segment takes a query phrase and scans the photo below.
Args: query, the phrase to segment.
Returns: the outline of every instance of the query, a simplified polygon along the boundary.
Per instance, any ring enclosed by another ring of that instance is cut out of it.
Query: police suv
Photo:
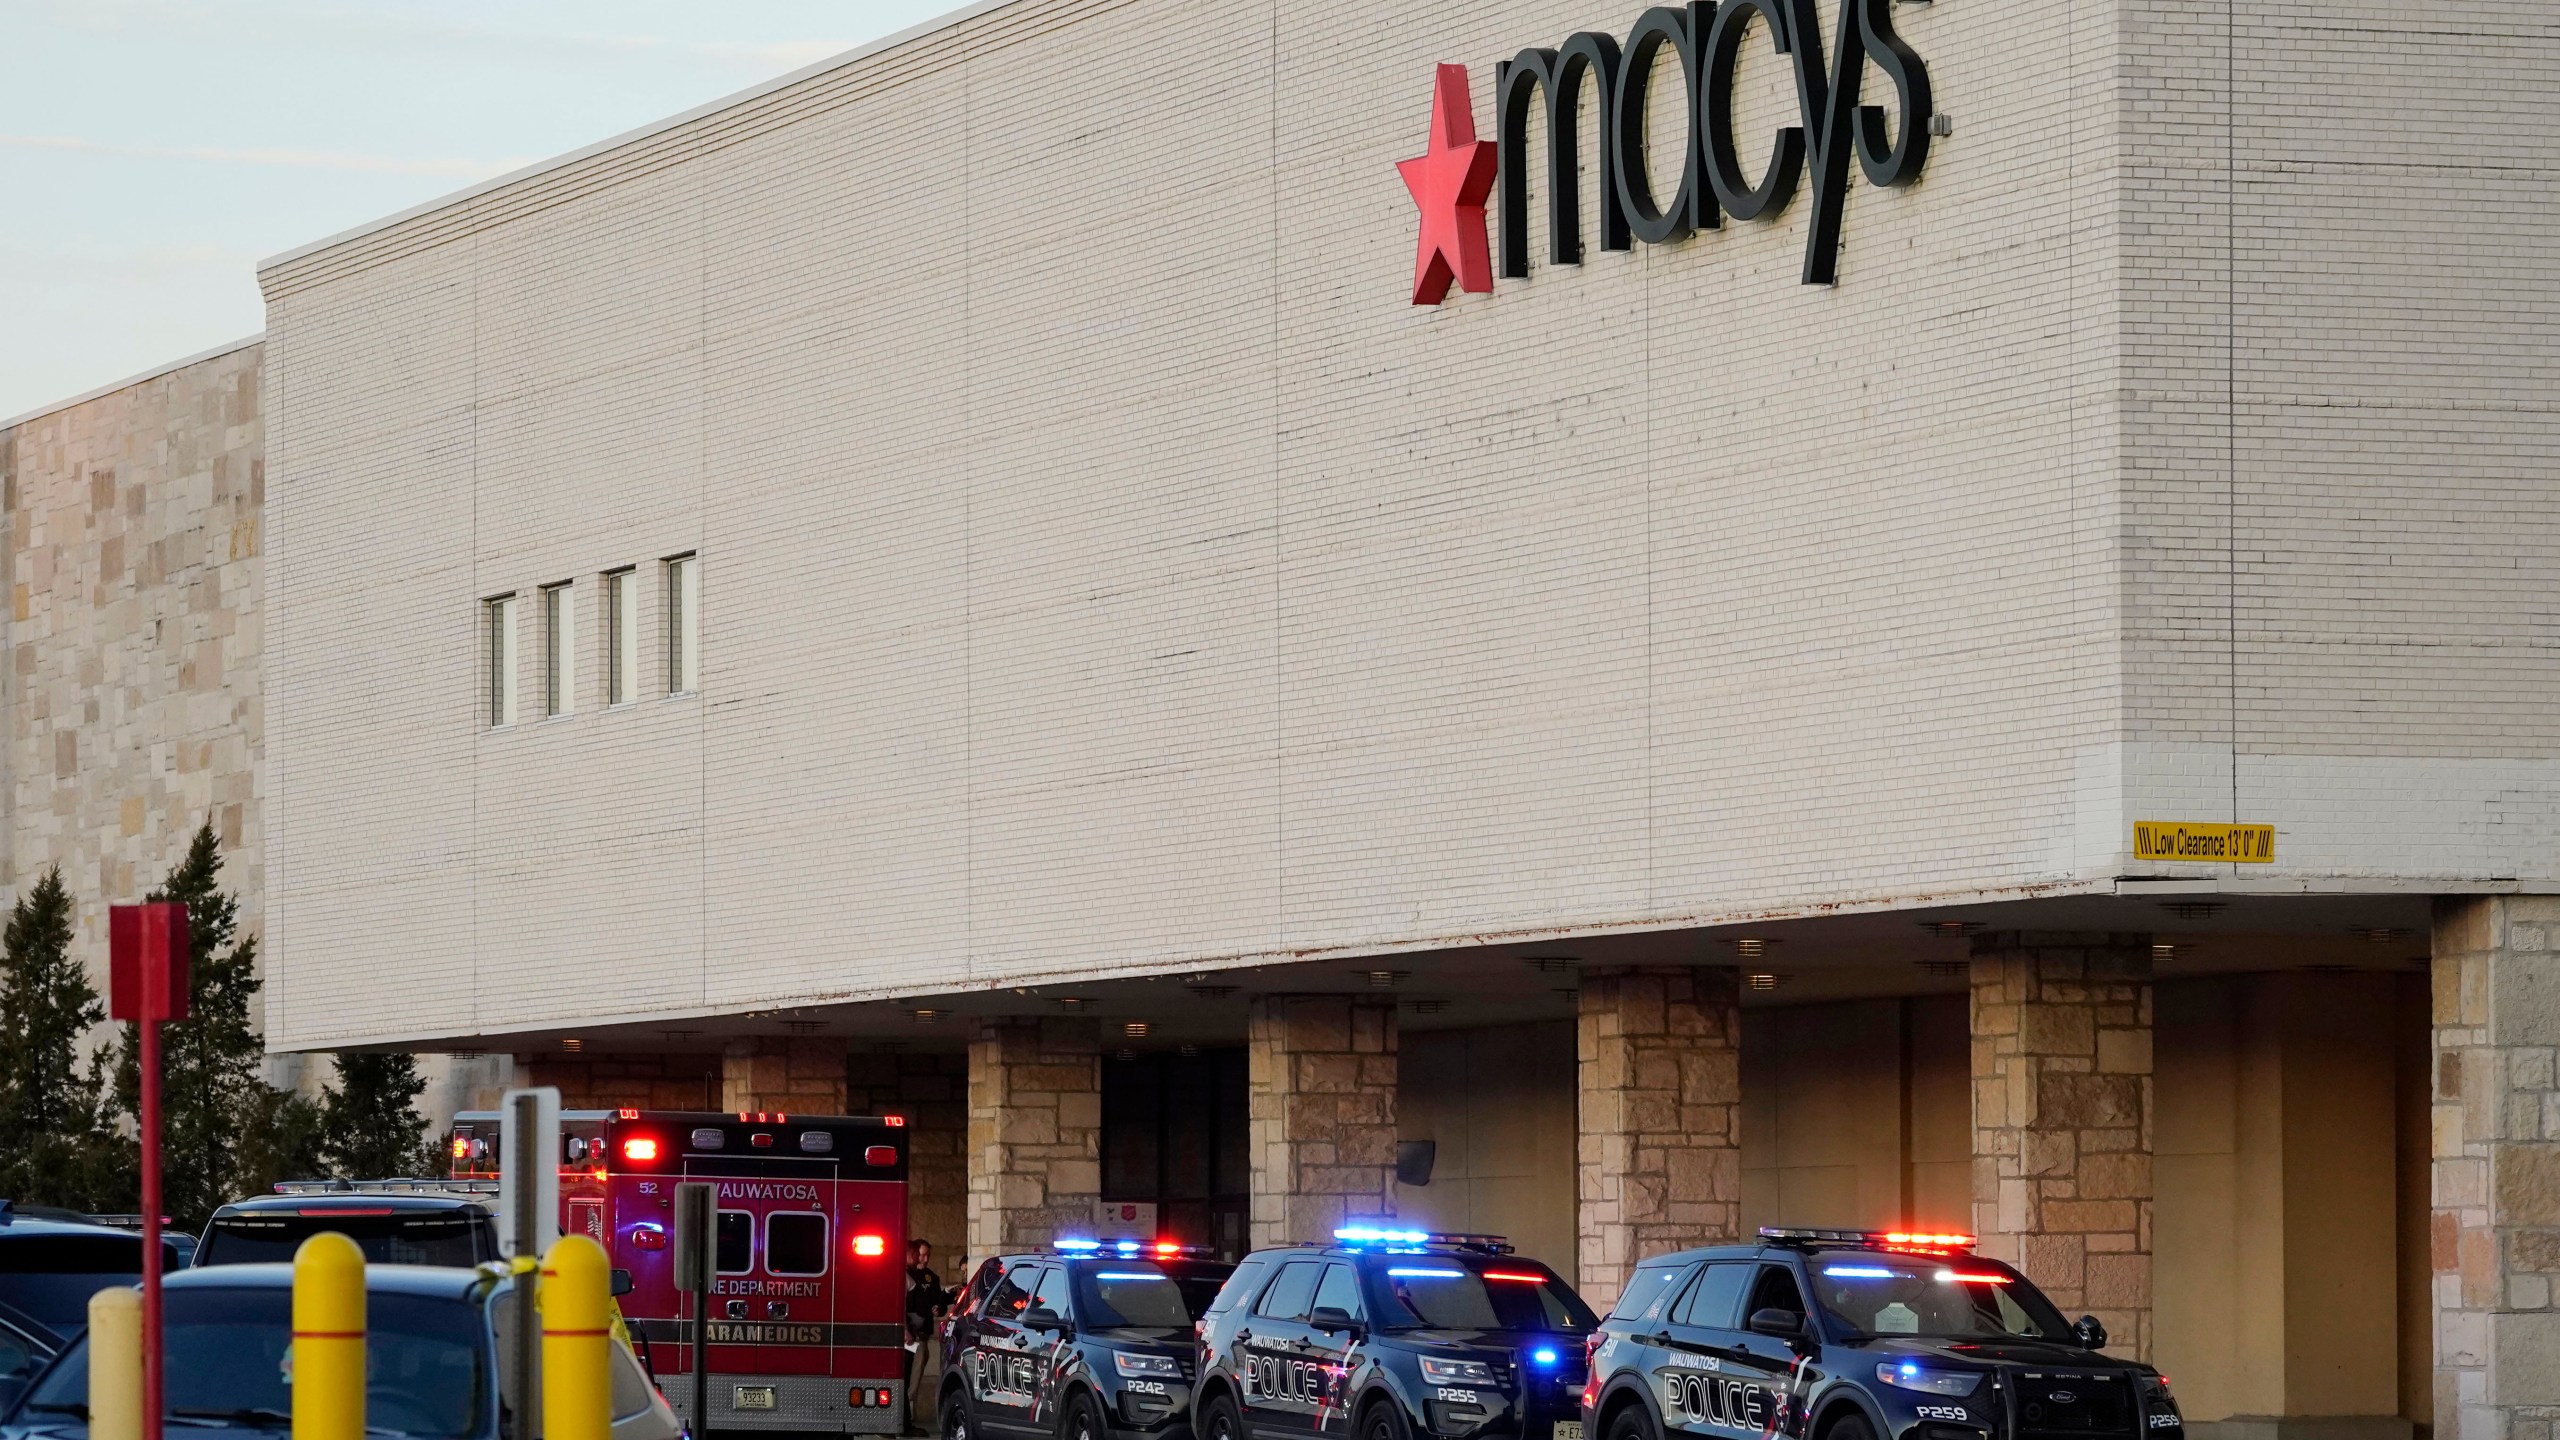
[[[2183,1440],[2182,1422],[2165,1378],[2147,1365],[2104,1357],[2105,1331],[2092,1316],[2070,1325],[2033,1285],[2011,1267],[1970,1254],[1973,1236],[1763,1228],[1759,1244],[1690,1250],[1641,1263],[1592,1342],[1591,1376],[1583,1403],[1594,1440],[1665,1440],[1682,1434],[1725,1440],[2138,1440]]]
[[[973,1273],[945,1319],[937,1411],[943,1440],[1013,1440],[1032,1435],[1069,1440],[1127,1440],[1179,1431],[1188,1418],[1197,1308],[1233,1270],[1198,1248],[1169,1243],[1063,1239],[1050,1252],[1007,1255],[987,1260]]]
[[[1583,1301],[1545,1265],[1517,1257],[1500,1238],[1356,1226],[1335,1232],[1335,1244],[1266,1249],[1247,1255],[1202,1322],[1200,1378],[1194,1390],[1195,1430],[1205,1440],[1583,1440],[1578,1406],[1587,1337],[1597,1322]]]

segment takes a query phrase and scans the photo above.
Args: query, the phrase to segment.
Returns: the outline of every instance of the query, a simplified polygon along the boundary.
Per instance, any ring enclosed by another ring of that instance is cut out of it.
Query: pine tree
[[[200,1228],[216,1206],[239,1196],[269,1191],[276,1179],[315,1173],[317,1114],[311,1105],[264,1082],[263,1045],[250,1013],[259,988],[255,936],[235,939],[238,899],[218,889],[222,861],[218,839],[209,820],[194,835],[185,857],[148,900],[186,905],[190,940],[189,1018],[165,1025],[161,1041],[161,1093],[163,1210],[181,1228]],[[111,1096],[105,1107],[128,1135],[138,1111],[138,1071],[133,1026],[126,1025],[118,1050]],[[122,1203],[133,1204],[131,1162],[105,1167],[97,1185]]]
[[[412,1055],[401,1053],[341,1052],[337,1057],[340,1084],[326,1091],[322,1109],[323,1154],[334,1175],[354,1179],[428,1175],[438,1173],[440,1157],[427,1138],[427,1120],[414,1105],[427,1086]]]
[[[80,1206],[88,1202],[89,1165],[96,1148],[94,1116],[80,1074],[78,1050],[82,1034],[103,1019],[103,1009],[81,963],[72,954],[73,906],[57,868],[48,871],[11,911],[0,956],[0,1194],[24,1203]]]

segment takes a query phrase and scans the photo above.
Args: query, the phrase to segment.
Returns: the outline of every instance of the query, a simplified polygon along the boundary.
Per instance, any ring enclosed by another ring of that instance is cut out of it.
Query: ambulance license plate
[[[773,1410],[776,1403],[776,1390],[770,1386],[734,1386],[733,1410]]]
[[[1578,1421],[1556,1421],[1554,1425],[1553,1440],[1583,1440],[1584,1430],[1583,1422]]]

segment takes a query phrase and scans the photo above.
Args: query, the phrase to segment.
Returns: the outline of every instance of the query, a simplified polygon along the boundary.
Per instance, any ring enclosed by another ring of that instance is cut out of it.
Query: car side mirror
[[[615,1297],[627,1295],[633,1292],[635,1285],[633,1274],[629,1269],[617,1267],[610,1270],[610,1294]]]
[[[1054,1311],[1045,1307],[1034,1307],[1024,1312],[1020,1323],[1028,1328],[1052,1330],[1062,1330],[1067,1328],[1065,1319]]]
[[[2108,1342],[2107,1330],[2094,1315],[2084,1315],[2073,1326],[2074,1341],[2081,1348],[2092,1351],[2104,1350]]]
[[[1795,1312],[1775,1307],[1767,1307],[1754,1312],[1748,1318],[1747,1327],[1751,1333],[1793,1340],[1801,1336],[1804,1329],[1804,1318]]]
[[[1309,1325],[1318,1331],[1330,1333],[1352,1331],[1358,1328],[1358,1322],[1347,1312],[1337,1307],[1326,1306],[1315,1309],[1309,1317]]]

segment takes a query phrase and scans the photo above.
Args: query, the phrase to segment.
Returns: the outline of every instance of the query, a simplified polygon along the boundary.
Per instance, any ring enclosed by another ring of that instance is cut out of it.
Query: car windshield
[[[1449,1256],[1393,1257],[1370,1271],[1370,1303],[1381,1329],[1427,1328],[1526,1330],[1583,1330],[1597,1323],[1585,1303],[1558,1279],[1533,1262],[1501,1262],[1478,1266]]]
[[[1175,1281],[1153,1264],[1112,1261],[1081,1268],[1075,1278],[1074,1301],[1080,1321],[1096,1328],[1134,1327],[1187,1330],[1195,1316]]]
[[[196,1263],[207,1266],[252,1263],[290,1263],[303,1240],[327,1230],[345,1234],[357,1242],[369,1263],[395,1263],[468,1268],[489,1257],[475,1253],[474,1233],[483,1218],[459,1211],[365,1213],[315,1208],[305,1213],[248,1211],[215,1217]]]
[[[170,1416],[244,1427],[288,1429],[292,1408],[291,1293],[281,1287],[171,1289],[164,1294],[165,1407]],[[484,1360],[490,1344],[476,1306],[458,1299],[373,1292],[367,1296],[367,1426],[373,1432],[453,1440],[482,1433],[487,1394]],[[26,1412],[84,1414],[89,1395],[88,1352],[85,1336],[45,1375],[26,1401]]]
[[[1903,1254],[1834,1252],[1818,1255],[1809,1264],[1816,1302],[1824,1312],[1859,1337],[1898,1336],[1965,1339],[2064,1338],[2069,1330],[2051,1304],[2029,1282],[2005,1265],[1971,1256],[1936,1258]]]
[[[142,1250],[139,1236],[52,1233],[19,1235],[0,1241],[0,1300],[66,1336],[85,1327],[88,1298],[99,1289],[134,1283],[139,1279]],[[163,1263],[167,1270],[179,1269],[174,1253],[164,1244]]]

